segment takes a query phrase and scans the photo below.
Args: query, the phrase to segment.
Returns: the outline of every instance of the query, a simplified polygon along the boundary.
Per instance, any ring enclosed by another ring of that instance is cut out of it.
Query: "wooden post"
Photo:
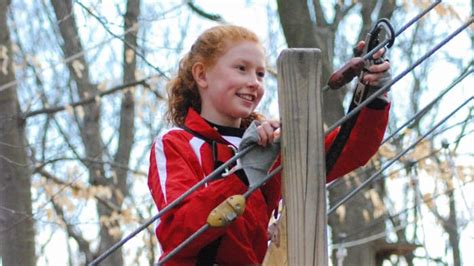
[[[279,104],[282,127],[283,185],[283,197],[286,208],[287,245],[288,265],[292,266],[307,265],[328,266],[327,235],[326,195],[324,153],[324,134],[321,108],[322,102],[320,85],[321,65],[321,55],[319,49],[286,49],[279,55],[278,64]]]

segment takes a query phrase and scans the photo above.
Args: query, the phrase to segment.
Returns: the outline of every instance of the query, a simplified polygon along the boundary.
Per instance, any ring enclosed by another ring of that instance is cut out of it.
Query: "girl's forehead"
[[[265,56],[263,47],[258,42],[250,41],[242,41],[238,42],[232,43],[227,46],[225,51],[222,56],[223,57],[243,58],[247,58],[257,60],[263,60]]]
[[[253,49],[257,49],[263,52],[264,50],[263,46],[257,41],[249,40],[239,40],[235,41],[225,41],[224,49],[226,52],[232,49],[237,47],[242,48]]]

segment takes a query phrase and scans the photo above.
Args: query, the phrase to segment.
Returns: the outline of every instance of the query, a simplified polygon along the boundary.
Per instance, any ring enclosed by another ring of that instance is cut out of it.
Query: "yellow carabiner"
[[[229,224],[238,217],[242,215],[245,209],[246,201],[244,196],[240,195],[235,195],[228,198],[211,211],[207,219],[208,225],[212,227],[221,227],[225,226]]]

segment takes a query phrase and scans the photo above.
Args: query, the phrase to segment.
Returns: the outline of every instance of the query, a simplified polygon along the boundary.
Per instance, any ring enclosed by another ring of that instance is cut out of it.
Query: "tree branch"
[[[138,56],[148,65],[157,71],[162,76],[168,79],[170,78],[159,68],[155,66],[147,60],[145,56],[137,50],[136,46],[134,46],[126,41],[125,38],[122,38],[116,34],[111,31],[105,24],[104,20],[97,15],[88,8],[78,0],[75,0],[76,3],[99,22],[108,33],[114,37],[120,40],[128,47],[133,50],[136,54]]]
[[[335,9],[335,14],[334,19],[331,25],[334,31],[336,31],[339,25],[342,20],[349,12],[352,8],[356,6],[356,4],[357,3],[353,2],[348,6],[342,6],[338,3],[336,4]]]
[[[323,13],[322,8],[320,1],[321,0],[313,0],[314,12],[315,10],[316,18],[316,25],[319,27],[327,27],[328,25],[328,23]]]
[[[81,187],[70,182],[66,182],[55,176],[42,168],[37,168],[36,167],[35,172],[40,174],[47,179],[52,181],[55,183],[69,187],[75,190],[81,190],[85,189]],[[105,206],[113,211],[117,211],[119,214],[121,211],[121,209],[113,203],[101,198],[96,195],[94,195],[95,200],[96,199]]]
[[[79,248],[80,251],[84,253],[86,257],[86,261],[91,261],[93,258],[88,241],[80,234],[80,232],[67,222],[64,213],[63,209],[57,204],[55,203],[54,199],[50,199],[53,207],[57,214],[59,218],[60,217],[63,222],[65,226],[65,228],[69,236],[73,238],[78,244]]]
[[[48,160],[43,162],[36,167],[36,169],[44,168],[46,165],[60,161],[74,161],[78,160],[82,162],[90,162],[95,163],[106,164],[112,166],[116,168],[120,168],[132,173],[146,177],[148,176],[146,172],[141,171],[129,168],[128,166],[121,164],[113,162],[100,160],[91,158],[80,158],[60,157],[62,158],[57,158]]]
[[[209,20],[218,22],[223,23],[225,22],[223,18],[220,15],[216,14],[212,14],[205,11],[201,8],[194,4],[193,1],[188,1],[187,4],[190,8],[193,11],[200,16],[204,18]]]
[[[140,85],[146,85],[146,81],[152,77],[148,77],[138,81],[132,82],[128,84],[123,84],[102,92],[95,96],[91,96],[82,100],[62,106],[50,108],[46,108],[34,111],[26,112],[23,116],[24,119],[37,115],[42,114],[52,114],[58,112],[63,111],[70,107],[75,107],[88,104],[93,102],[97,100],[97,97],[102,97],[107,95],[112,94],[118,91],[126,89],[133,86]]]

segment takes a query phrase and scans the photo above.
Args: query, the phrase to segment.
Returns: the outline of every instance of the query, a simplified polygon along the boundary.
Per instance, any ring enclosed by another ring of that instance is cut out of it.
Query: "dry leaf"
[[[434,204],[433,200],[432,195],[431,193],[425,193],[423,196],[423,200],[425,204],[426,204],[428,208],[432,209],[434,208]]]
[[[371,219],[370,220],[370,215],[368,211],[365,209],[364,209],[362,213],[364,218],[364,220],[366,223],[370,221]]]
[[[428,140],[424,139],[417,145],[415,147],[412,153],[411,154],[411,159],[415,161],[416,161],[424,157],[429,154],[430,154],[431,150],[431,142]]]
[[[71,64],[73,69],[75,73],[78,78],[82,78],[83,76],[82,72],[85,68],[83,64],[78,60],[76,58]]]
[[[74,113],[74,107],[73,109],[72,105],[68,104],[66,106],[65,104],[65,108],[64,106],[66,113],[68,113],[69,115],[73,115]]]
[[[133,215],[132,214],[131,209],[125,209],[121,212],[122,216],[121,214],[122,221],[126,224],[129,224],[135,221],[135,219]]]
[[[375,189],[370,189],[369,192],[371,201],[374,207],[374,215],[373,213],[374,218],[377,218],[381,216],[385,213],[385,208],[383,203],[382,200],[379,195],[376,191]]]
[[[126,63],[128,64],[132,63],[134,58],[135,52],[134,50],[129,48],[130,49],[126,49],[125,55]]]
[[[100,186],[95,186],[91,188],[95,188],[93,191],[93,196],[95,196],[99,197],[103,199],[110,199],[112,195],[112,193],[110,188],[106,186],[98,185]]]
[[[339,221],[341,224],[344,223],[346,215],[346,209],[345,205],[343,205],[339,206],[336,210],[336,212],[339,218]]]
[[[119,227],[118,226],[114,226],[114,227],[109,228],[108,232],[109,234],[110,235],[116,239],[119,239],[121,236],[121,231]]]
[[[115,192],[115,196],[118,202],[122,202],[124,200],[124,196],[122,192],[121,193],[120,189],[115,189],[114,192]]]
[[[53,210],[49,208],[47,209],[46,210],[46,214],[47,220],[53,220],[53,219],[55,216],[55,214]]]
[[[378,151],[381,156],[388,159],[393,157],[396,156],[396,151],[394,146],[388,143],[386,143],[380,147]]]
[[[107,89],[108,83],[109,82],[108,79],[104,79],[99,85],[98,83],[97,89],[100,91],[105,91]]]
[[[84,116],[84,111],[83,107],[79,105],[80,106],[75,107],[76,113],[77,115],[81,120]]]
[[[9,61],[8,50],[6,46],[4,45],[0,45],[0,54],[1,72],[5,75],[9,74],[8,73],[8,65]]]
[[[100,216],[99,220],[100,224],[104,225],[105,227],[109,227],[110,224],[110,220],[108,216],[103,215],[101,216]]]
[[[144,78],[145,75],[143,71],[137,69],[134,74],[135,74],[135,78],[136,80],[140,80]]]

